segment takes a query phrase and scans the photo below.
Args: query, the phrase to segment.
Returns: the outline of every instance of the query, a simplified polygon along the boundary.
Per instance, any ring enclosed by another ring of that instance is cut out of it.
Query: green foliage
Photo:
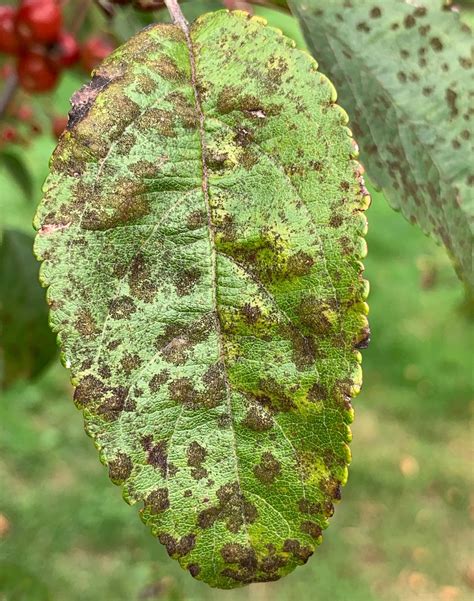
[[[294,11],[300,20],[309,46],[321,65],[321,69],[331,77],[338,89],[341,104],[350,114],[356,138],[361,146],[361,158],[371,179],[382,188],[392,206],[402,211],[405,217],[444,243],[453,259],[457,272],[469,287],[474,287],[472,264],[472,221],[474,210],[472,145],[473,87],[472,32],[459,21],[459,15],[441,6],[440,0],[426,0],[414,3],[401,0],[359,0],[352,2],[340,0],[303,0],[290,2]]]
[[[47,309],[42,289],[37,285],[38,267],[32,252],[33,241],[32,237],[21,232],[8,229],[0,233],[0,330],[1,334],[0,355],[0,388],[8,386],[20,378],[28,378],[36,376],[52,358],[56,351],[55,339],[48,326]]]
[[[0,163],[14,180],[22,191],[25,197],[29,199],[33,198],[34,183],[30,171],[19,153],[4,148],[0,153]]]
[[[142,517],[182,566],[211,585],[228,588],[256,581],[277,579],[308,559],[320,539],[348,473],[351,408],[350,399],[361,389],[360,352],[368,337],[365,302],[367,287],[361,276],[368,195],[359,172],[345,114],[335,103],[335,91],[325,76],[318,73],[314,61],[278,32],[264,26],[261,19],[224,11],[200,17],[188,31],[167,24],[148,28],[114,53],[95,73],[91,83],[74,96],[69,128],[56,149],[36,220],[36,252],[42,261],[41,278],[48,291],[52,327],[59,335],[65,366],[71,367],[76,402],[114,483],[122,484],[127,502],[144,501]]]

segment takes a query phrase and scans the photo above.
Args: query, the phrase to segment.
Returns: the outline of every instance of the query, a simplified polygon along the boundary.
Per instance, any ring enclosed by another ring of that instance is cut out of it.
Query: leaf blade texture
[[[373,182],[382,189],[391,205],[446,247],[459,276],[470,289],[474,289],[474,279],[472,267],[472,230],[474,211],[473,129],[472,125],[474,93],[473,62],[473,38],[471,30],[461,22],[457,13],[436,0],[425,0],[420,2],[363,0],[359,2],[305,0],[291,2],[292,8],[302,25],[307,43],[323,69],[331,77],[338,89],[341,104],[349,113],[355,136],[361,147],[361,160]]]
[[[65,365],[71,366],[77,406],[83,410],[87,427],[114,482],[124,485],[124,497],[130,504],[143,501],[142,518],[181,565],[212,586],[227,588],[279,578],[307,560],[317,544],[348,474],[351,402],[361,385],[360,352],[368,337],[365,300],[368,288],[361,275],[368,200],[343,111],[335,104],[335,90],[307,53],[296,50],[288,39],[245,13],[221,11],[199,18],[186,33],[174,25],[160,25],[146,29],[106,60],[88,85],[74,96],[69,128],[56,149],[35,222],[37,255],[43,261],[41,274],[52,307],[51,322],[59,337]]]

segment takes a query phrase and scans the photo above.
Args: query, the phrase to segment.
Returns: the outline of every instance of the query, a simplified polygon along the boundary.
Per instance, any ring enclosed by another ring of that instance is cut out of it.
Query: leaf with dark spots
[[[396,0],[376,3],[372,0],[359,0],[349,3],[344,0],[293,0],[290,4],[302,27],[308,46],[320,64],[337,85],[341,104],[348,112],[361,149],[361,158],[369,176],[383,191],[391,205],[413,223],[445,245],[459,276],[474,294],[472,221],[474,217],[474,166],[470,136],[464,137],[463,130],[471,131],[474,118],[472,32],[461,21],[458,11],[439,0]],[[333,225],[339,227],[339,215],[333,215]]]
[[[127,502],[141,504],[140,517],[186,570],[199,579],[222,589],[278,579],[306,561],[320,541],[316,527],[325,528],[340,483],[346,482],[352,410],[349,402],[361,387],[360,353],[367,333],[367,287],[362,278],[366,221],[363,214],[369,202],[344,111],[337,106],[334,88],[309,55],[296,49],[292,42],[257,18],[223,11],[201,17],[187,29],[161,24],[147,28],[113,53],[96,71],[92,83],[76,95],[68,132],[58,142],[35,221],[37,255],[42,261],[41,278],[49,293],[51,327],[58,333],[65,364],[71,368],[76,403],[114,483],[122,484]],[[298,504],[304,498],[315,511],[303,514]]]

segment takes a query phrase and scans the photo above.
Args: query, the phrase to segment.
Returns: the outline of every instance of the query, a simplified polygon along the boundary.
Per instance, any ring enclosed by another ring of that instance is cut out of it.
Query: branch
[[[7,79],[0,98],[0,119],[2,119],[8,108],[18,88],[18,78],[16,72],[14,72]]]

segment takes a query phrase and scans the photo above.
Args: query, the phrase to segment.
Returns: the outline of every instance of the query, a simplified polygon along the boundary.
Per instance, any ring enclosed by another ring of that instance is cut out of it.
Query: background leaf
[[[225,589],[254,581],[275,580],[307,560],[314,550],[347,477],[352,410],[350,400],[361,388],[360,349],[368,343],[366,284],[361,278],[367,200],[345,114],[335,103],[335,90],[308,55],[256,17],[222,11],[199,18],[187,37],[176,26],[160,25],[146,29],[107,59],[90,82],[74,96],[69,126],[54,154],[35,225],[38,230],[36,252],[43,261],[41,276],[52,306],[51,324],[59,334],[65,364],[72,369],[76,405],[84,411],[87,431],[93,437],[112,480],[123,485],[127,502],[145,501],[142,516],[172,555],[197,578]]]
[[[337,86],[341,104],[350,114],[355,136],[361,147],[361,159],[373,181],[382,188],[392,206],[402,211],[405,217],[444,243],[454,262],[457,272],[469,287],[474,287],[472,264],[472,221],[474,213],[474,173],[472,157],[474,89],[473,82],[473,40],[471,32],[454,11],[443,9],[439,0],[425,0],[415,3],[402,0],[359,0],[352,2],[341,0],[304,0],[291,2],[292,9],[299,19],[312,52]]]
[[[33,198],[34,183],[28,167],[22,159],[20,155],[16,152],[3,149],[0,154],[0,163],[7,171],[21,189],[26,198],[30,200]]]
[[[33,238],[19,231],[5,230],[0,235],[0,387],[6,387],[18,379],[34,377],[46,366],[56,353],[56,343],[48,325],[48,311],[41,288],[37,283],[38,267],[32,252]]]

